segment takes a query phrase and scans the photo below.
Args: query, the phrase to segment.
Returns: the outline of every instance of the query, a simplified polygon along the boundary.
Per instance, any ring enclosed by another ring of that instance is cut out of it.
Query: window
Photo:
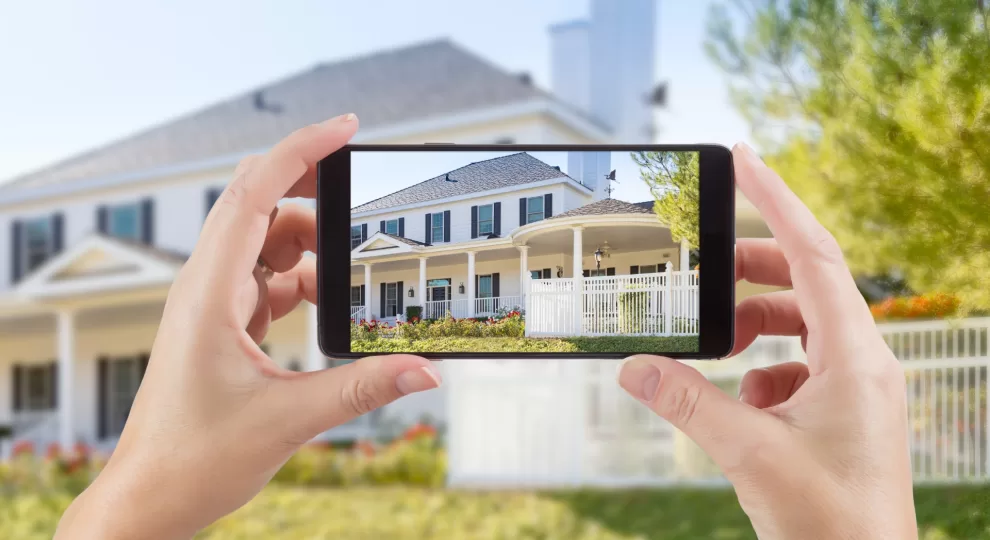
[[[110,361],[108,377],[108,408],[107,412],[109,416],[107,424],[109,434],[117,436],[121,434],[133,404],[141,379],[141,375],[138,361],[134,358],[123,358]]]
[[[25,255],[24,259],[25,273],[30,272],[45,262],[54,251],[54,240],[51,220],[46,217],[29,220],[24,223],[24,243]]]
[[[31,366],[24,368],[23,376],[23,408],[30,411],[45,410],[52,408],[52,366],[42,365],[40,366]]]
[[[494,232],[494,204],[491,204],[478,206],[478,236],[493,234]]]
[[[639,273],[643,274],[656,273],[658,272],[658,265],[640,265],[639,268]]]
[[[534,279],[542,279],[542,272],[539,270],[533,270],[535,271],[531,271],[531,278]]]
[[[431,219],[431,240],[433,243],[444,242],[444,214],[440,212],[432,214]]]
[[[386,283],[385,308],[386,308],[383,317],[395,317],[398,313],[398,294],[400,294],[397,283]]]
[[[387,234],[399,236],[399,222],[397,218],[393,220],[389,220],[385,222],[385,231]]]
[[[526,223],[533,223],[544,219],[544,196],[539,196],[537,197],[531,197],[527,199],[527,216]]]
[[[359,307],[364,305],[362,295],[362,286],[352,286],[350,289],[350,305],[353,307]]]
[[[137,203],[108,207],[107,212],[107,234],[115,237],[136,240],[141,240],[141,232],[140,207]]]
[[[478,298],[493,298],[493,275],[480,275],[478,278]]]
[[[588,271],[588,276],[591,277],[597,277],[604,276],[608,275],[606,269],[592,269]]]
[[[359,224],[359,226],[352,226],[350,233],[351,245],[351,249],[355,248],[362,243],[362,228]]]

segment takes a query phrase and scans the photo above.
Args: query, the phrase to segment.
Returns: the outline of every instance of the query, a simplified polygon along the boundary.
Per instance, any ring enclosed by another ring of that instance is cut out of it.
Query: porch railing
[[[356,321],[360,321],[366,318],[365,313],[365,306],[359,306],[355,307],[351,306],[351,313],[350,318]]]
[[[476,317],[497,315],[502,309],[508,311],[522,308],[522,296],[498,296],[500,297],[478,298],[475,299],[475,315]]]
[[[468,316],[469,306],[467,299],[430,301],[425,302],[423,313],[423,318],[428,319],[441,319],[447,317],[448,313],[455,318],[464,318]]]

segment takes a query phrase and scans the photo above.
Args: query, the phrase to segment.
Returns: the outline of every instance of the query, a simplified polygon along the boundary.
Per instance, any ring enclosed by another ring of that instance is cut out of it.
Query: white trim
[[[476,192],[439,199],[408,204],[360,212],[351,212],[352,220],[379,215],[432,206],[441,206],[451,203],[495,195],[545,187],[561,184],[570,188],[584,195],[593,195],[593,190],[568,176],[524,184],[520,184],[491,190]]]
[[[499,121],[535,113],[545,113],[592,139],[608,142],[611,137],[606,130],[565,107],[551,98],[540,98],[535,100],[496,107],[477,109],[438,117],[400,123],[385,127],[358,132],[351,141],[355,143],[406,137],[428,132]],[[11,206],[43,199],[68,197],[79,193],[153,181],[163,178],[200,172],[221,168],[233,168],[243,159],[251,155],[267,152],[272,146],[265,146],[250,151],[238,152],[206,159],[93,178],[86,178],[65,182],[60,182],[22,189],[0,186],[0,207]]]
[[[379,249],[368,251],[363,251],[376,242],[381,241],[391,245],[395,248],[393,249],[387,249],[386,254],[420,252],[422,247],[411,245],[397,240],[377,230],[375,233],[369,236],[367,240],[352,250],[351,257],[352,261],[355,259],[362,259],[377,256],[383,251]]]
[[[607,226],[646,225],[667,228],[657,220],[656,216],[651,214],[636,214],[577,215],[564,218],[560,218],[555,216],[516,228],[509,236],[513,242],[519,244],[528,236],[545,230],[569,229],[575,226]]]
[[[13,296],[25,299],[37,299],[115,290],[165,284],[171,283],[180,265],[165,263],[106,237],[98,235],[91,235],[49,261],[23,281],[12,292]],[[93,249],[101,249],[122,264],[128,264],[135,267],[136,271],[130,275],[99,275],[80,278],[64,282],[50,282],[51,278],[68,267],[77,259]]]

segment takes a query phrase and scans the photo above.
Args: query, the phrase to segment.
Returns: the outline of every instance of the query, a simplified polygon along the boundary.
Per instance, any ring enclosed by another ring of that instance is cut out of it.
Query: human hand
[[[742,380],[739,401],[725,394],[695,369],[667,358],[640,356],[629,359],[620,369],[619,385],[691,438],[716,462],[734,488],[760,539],[917,539],[908,439],[905,381],[902,369],[882,338],[832,236],[778,177],[745,145],[733,149],[737,185],[760,212],[776,240],[739,240],[736,252],[736,278],[774,286],[794,286],[792,290],[771,293],[745,299],[736,309],[736,344],[733,355],[747,348],[759,334],[801,336],[808,363],[790,363],[749,371]]]
[[[316,211],[296,206],[276,207],[283,197],[316,197],[316,162],[343,146],[357,130],[358,120],[350,114],[296,131],[265,155],[245,159],[206,220],[196,248],[171,287],[146,373],[117,447],[97,480],[73,503],[61,521],[55,538],[188,538],[207,525],[251,500],[299,447],[321,433],[408,394],[437,387],[441,379],[426,359],[410,356],[371,357],[346,365],[316,372],[298,373],[281,368],[258,348],[271,322],[287,314],[303,300],[316,303],[316,262],[302,254],[316,251]],[[267,283],[257,263],[259,256],[277,273]]]

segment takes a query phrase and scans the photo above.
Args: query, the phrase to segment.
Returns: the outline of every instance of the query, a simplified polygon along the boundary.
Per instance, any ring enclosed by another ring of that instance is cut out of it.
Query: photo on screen
[[[699,333],[699,156],[697,152],[355,151],[351,155],[351,269],[350,276],[351,352],[622,353],[696,352]]]

